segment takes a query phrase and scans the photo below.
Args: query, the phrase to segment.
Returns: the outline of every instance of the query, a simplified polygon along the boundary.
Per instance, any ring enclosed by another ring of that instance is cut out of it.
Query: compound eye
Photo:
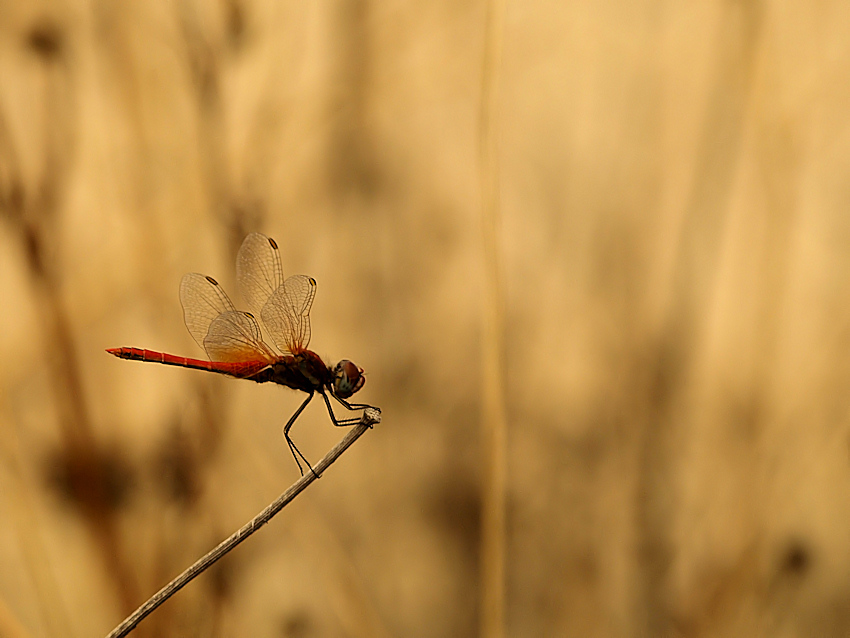
[[[334,376],[333,381],[335,394],[341,399],[345,399],[349,397],[359,390],[364,385],[365,381],[364,370],[349,360],[342,360],[334,367]]]

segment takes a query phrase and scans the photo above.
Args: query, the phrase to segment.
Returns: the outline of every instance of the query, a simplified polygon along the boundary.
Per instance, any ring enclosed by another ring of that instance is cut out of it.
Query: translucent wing
[[[282,352],[296,353],[305,349],[309,344],[311,333],[309,314],[316,291],[316,281],[311,277],[303,275],[295,275],[288,278],[281,287],[274,291],[261,311],[261,317],[273,340]]]
[[[284,282],[278,248],[274,240],[258,233],[251,233],[245,238],[238,253],[236,266],[238,287],[250,310],[259,316],[267,301],[272,295]]]
[[[263,342],[258,324],[252,315],[236,310],[228,297],[221,287],[213,278],[195,273],[189,273],[182,278],[180,289],[180,298],[184,311],[184,320],[190,333],[199,345],[205,350],[212,361],[223,361],[232,362],[239,361],[272,360],[274,355],[268,346]]]
[[[238,311],[229,311],[219,315],[212,323],[203,342],[203,346],[211,361],[232,362],[237,362],[261,360],[272,363],[275,356],[262,340],[261,331],[254,316],[249,313]]]
[[[235,310],[234,306],[222,288],[213,278],[196,273],[188,273],[181,280],[179,296],[184,312],[184,321],[188,330],[199,346],[204,347],[204,340],[213,321],[223,313]]]

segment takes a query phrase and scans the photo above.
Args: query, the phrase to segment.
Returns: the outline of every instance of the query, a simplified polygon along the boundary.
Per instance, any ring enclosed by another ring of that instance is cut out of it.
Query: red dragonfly
[[[237,283],[248,306],[255,314],[237,310],[220,285],[211,277],[195,273],[186,274],[181,281],[180,296],[186,327],[195,340],[207,353],[209,360],[192,359],[150,350],[127,347],[108,349],[109,353],[121,358],[205,370],[257,382],[272,382],[305,392],[308,396],[283,427],[283,434],[302,475],[304,471],[298,457],[313,471],[312,467],[290,438],[289,432],[298,417],[317,393],[321,394],[334,426],[351,426],[360,418],[338,419],[334,414],[328,394],[350,411],[374,407],[364,404],[352,404],[346,400],[363,387],[365,381],[364,370],[346,358],[331,368],[314,352],[308,349],[311,333],[309,314],[316,291],[316,279],[303,275],[294,275],[284,280],[276,241],[262,234],[252,233],[245,238],[237,257]],[[281,354],[265,342],[255,315],[259,317]]]

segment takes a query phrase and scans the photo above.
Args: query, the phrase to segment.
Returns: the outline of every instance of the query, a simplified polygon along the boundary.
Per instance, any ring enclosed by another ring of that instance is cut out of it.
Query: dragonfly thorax
[[[309,350],[304,350],[293,355],[286,355],[282,357],[272,365],[271,370],[270,381],[309,393],[320,391],[332,382],[331,372],[327,366],[317,354]]]
[[[365,380],[364,370],[349,360],[344,359],[330,369],[316,353],[309,350],[304,350],[296,354],[283,356],[271,366],[265,374],[257,375],[254,380],[270,381],[309,393],[316,391],[321,392],[326,388],[330,389],[338,398],[347,399],[363,387]]]

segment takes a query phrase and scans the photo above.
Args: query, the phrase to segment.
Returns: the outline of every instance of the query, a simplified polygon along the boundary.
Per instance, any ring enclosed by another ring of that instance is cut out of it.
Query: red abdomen
[[[126,347],[107,349],[110,354],[123,359],[152,362],[214,372],[240,378],[246,378],[254,375],[270,365],[267,361],[221,362],[216,362],[187,358],[150,350]]]

